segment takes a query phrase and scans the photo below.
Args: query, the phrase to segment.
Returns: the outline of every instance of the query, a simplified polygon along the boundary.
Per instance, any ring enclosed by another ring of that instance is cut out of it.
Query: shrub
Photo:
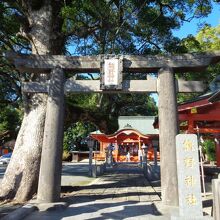
[[[71,155],[68,151],[64,150],[62,156],[62,160],[65,161],[70,161],[71,159]]]
[[[203,149],[205,151],[205,155],[206,154],[209,161],[215,161],[216,159],[216,155],[215,144],[214,140],[213,140],[207,139],[209,140],[205,140],[203,144],[202,143]]]

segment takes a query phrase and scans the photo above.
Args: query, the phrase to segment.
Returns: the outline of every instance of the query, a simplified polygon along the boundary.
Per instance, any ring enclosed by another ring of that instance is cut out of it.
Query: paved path
[[[139,167],[134,164],[120,164],[110,172],[110,171],[90,185],[78,187],[78,190],[71,193],[65,196],[64,200],[70,204],[66,209],[62,210],[35,212],[24,220],[39,220],[37,219],[45,220],[49,219],[58,220],[62,219],[69,220],[75,219],[79,220],[94,219],[170,219],[164,216],[162,217],[160,212],[155,205],[155,203],[160,203],[161,199],[144,177]]]
[[[96,178],[93,178],[89,177],[88,172],[89,174],[89,167],[88,162],[73,163],[67,162],[63,162],[62,170],[61,183],[62,186],[70,186],[81,185],[85,185],[89,183],[95,179]],[[7,167],[7,165],[0,165],[0,184],[1,182]]]
[[[63,162],[62,170],[61,183],[62,186],[77,186],[84,185],[88,184],[96,178],[89,177],[89,167],[88,162],[83,162],[85,163],[79,162],[81,163],[75,163]]]

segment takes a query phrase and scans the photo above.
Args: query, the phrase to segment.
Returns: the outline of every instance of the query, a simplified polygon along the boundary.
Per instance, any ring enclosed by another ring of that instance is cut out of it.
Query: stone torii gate
[[[162,200],[165,205],[178,206],[178,191],[176,159],[176,149],[175,138],[178,133],[177,105],[176,92],[202,92],[204,88],[203,83],[198,81],[191,81],[175,80],[175,72],[182,73],[187,71],[196,72],[204,70],[210,65],[220,61],[220,52],[212,52],[214,53],[192,54],[187,54],[171,56],[140,56],[126,55],[120,56],[104,55],[79,57],[73,56],[69,57],[65,56],[39,55],[22,55],[11,53],[7,54],[8,59],[13,63],[20,72],[41,73],[51,73],[51,79],[46,83],[31,82],[23,84],[23,92],[30,93],[48,93],[48,97],[43,145],[42,152],[38,191],[37,197],[40,202],[57,202],[60,198],[61,172],[62,163],[61,159],[62,151],[63,123],[63,114],[64,92],[85,93],[93,92],[106,93],[136,93],[157,92],[159,96],[159,135],[161,155],[161,180]],[[72,78],[65,80],[64,71],[70,71],[74,73],[86,73],[103,72],[103,62],[110,57],[120,59],[120,66],[121,72],[136,73],[158,73],[158,79],[136,80],[122,80],[122,73],[118,88],[114,88],[109,90],[105,90],[99,80],[76,80]],[[50,159],[47,158],[50,154]]]

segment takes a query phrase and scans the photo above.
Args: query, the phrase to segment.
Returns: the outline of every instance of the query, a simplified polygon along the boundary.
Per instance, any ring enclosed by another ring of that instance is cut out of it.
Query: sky
[[[194,19],[190,22],[184,22],[181,28],[178,30],[173,31],[174,36],[181,38],[181,39],[186,37],[191,34],[192,35],[196,35],[198,32],[200,28],[201,24],[207,23],[214,27],[220,24],[220,4],[215,3],[213,6],[212,13],[207,17],[199,19]],[[153,97],[156,102],[157,106],[158,104],[158,95],[155,93],[150,96]]]
[[[216,25],[220,24],[220,4],[214,3],[213,6],[212,13],[207,17],[199,19],[194,19],[190,22],[184,22],[182,27],[178,30],[173,31],[173,34],[178,37],[181,38],[187,37],[189,34],[196,35],[199,29],[200,24],[205,23],[207,23],[211,25],[212,26],[218,26]]]

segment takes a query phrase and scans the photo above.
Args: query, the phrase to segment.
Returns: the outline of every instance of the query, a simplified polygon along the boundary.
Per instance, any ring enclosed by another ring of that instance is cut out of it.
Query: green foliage
[[[67,129],[64,133],[64,137],[63,146],[64,151],[75,150],[88,150],[87,145],[85,141],[85,139],[90,133],[91,132],[96,130],[96,128],[93,124],[86,122],[77,122],[68,127]]]
[[[78,120],[85,121],[85,119],[89,120],[95,124],[102,132],[110,134],[114,132],[118,129],[118,116],[123,115],[144,115],[148,116],[157,114],[157,108],[154,100],[147,94],[101,94],[103,95],[97,94],[73,94],[68,96],[67,100],[68,106],[73,106],[73,111],[80,111],[83,117],[81,118],[78,117]],[[106,127],[103,128],[103,122],[108,128],[106,131]]]
[[[28,42],[18,35],[19,30],[20,26],[19,19],[16,18],[16,14],[18,13],[17,9],[13,8],[17,4],[11,3],[13,5],[8,5],[5,1],[0,3],[0,59],[0,103],[5,103],[14,104],[21,99],[20,82],[19,83],[20,78],[20,74],[15,70],[14,66],[9,63],[7,59],[6,60],[3,54],[9,50],[16,51],[20,52],[21,50],[25,50]]]
[[[118,94],[117,96],[113,96],[111,97],[113,100],[110,107],[111,107],[112,114],[121,115],[128,115],[132,116],[139,115],[143,115],[147,116],[152,115],[156,115],[157,113],[157,108],[155,102],[149,95],[145,94]]]
[[[215,144],[214,140],[213,140],[208,139],[203,142],[205,143],[202,143],[203,149],[203,150],[207,156],[209,161],[215,161],[216,159],[216,153]]]
[[[65,35],[63,43],[70,50],[68,46],[72,44],[75,49],[75,54],[84,55],[105,53],[122,54],[143,54],[176,53],[183,52],[186,48],[178,38],[173,37],[172,30],[177,29],[181,26],[182,22],[190,19],[186,16],[200,17],[205,16],[211,11],[211,2],[206,0],[195,1],[189,0],[185,1],[179,0],[175,1],[165,0],[162,1],[152,0],[147,1],[143,0],[112,0],[108,1],[102,0],[93,1],[85,0],[80,0],[74,1],[53,1],[52,7],[55,12],[54,16],[63,16],[62,32],[58,35]],[[24,53],[30,53],[30,42],[25,38],[20,36],[20,30],[29,36],[32,24],[29,23],[27,6],[31,6],[35,11],[39,9],[45,1],[30,0],[32,1],[6,1],[0,2],[0,92],[0,103],[7,103],[18,107],[22,97],[20,89],[21,81],[26,81],[30,80],[30,75],[20,74],[2,56],[5,51],[12,50]],[[67,108],[72,107],[83,113],[88,114],[86,120],[90,120],[97,125],[101,122],[106,121],[107,126],[111,127],[111,131],[116,130],[117,126],[116,124],[118,115],[155,115],[157,111],[154,101],[146,94],[142,95],[138,94],[114,94],[101,96],[97,94],[89,94],[72,95],[67,97]],[[137,73],[129,78],[141,79],[146,75]],[[54,24],[54,32],[60,29]],[[78,75],[77,78],[85,78],[85,75]]]
[[[220,50],[220,25],[213,27],[207,25],[196,35],[196,39],[200,44],[201,50],[204,51],[211,51]]]
[[[198,1],[186,0],[188,1],[161,1],[129,0],[109,1],[99,0],[95,1],[83,0],[77,0],[65,5],[63,8],[61,13],[64,19],[63,31],[69,36],[69,43],[73,42],[78,45],[75,52],[81,54],[116,53],[142,54],[167,52],[177,53],[181,50],[180,40],[172,36],[172,30],[180,27],[183,21],[189,21],[193,18],[197,18],[207,16],[211,11],[211,2],[206,0]]]
[[[182,46],[186,48],[184,52],[191,52],[189,53],[196,52],[211,52],[216,50],[220,50],[220,25],[219,25],[215,27],[211,27],[207,25],[205,25],[197,34],[196,36],[191,36],[191,35],[186,38],[182,40]],[[210,90],[209,85],[216,76],[220,75],[220,64],[218,63],[219,64],[211,65],[204,71],[196,73],[197,74],[188,72],[183,74],[179,74],[179,78],[180,77],[186,80],[195,80],[202,81],[206,84],[207,88],[207,91]],[[194,93],[195,94],[178,94],[178,101],[181,102],[191,99],[199,95]]]
[[[70,94],[72,95],[68,95],[67,100],[67,104],[72,105],[76,107],[81,107],[79,108],[85,109],[89,111],[93,110],[98,106],[96,106],[98,102],[100,96],[98,95],[100,94]]]
[[[22,114],[20,110],[9,106],[3,107],[5,106],[1,106],[0,117],[0,144],[1,144],[6,141],[16,137],[18,131],[20,126],[21,120],[21,116]]]
[[[217,27],[212,27],[208,25],[205,25],[202,29],[201,28],[195,37],[191,35],[186,38],[182,40],[182,45],[184,45],[188,51],[193,52],[205,52],[210,51],[220,50],[220,25],[215,26]]]
[[[18,109],[14,109],[8,106],[2,109],[1,108],[0,117],[0,132],[3,132],[9,130],[15,130],[18,125],[20,121],[20,117],[19,111]]]

